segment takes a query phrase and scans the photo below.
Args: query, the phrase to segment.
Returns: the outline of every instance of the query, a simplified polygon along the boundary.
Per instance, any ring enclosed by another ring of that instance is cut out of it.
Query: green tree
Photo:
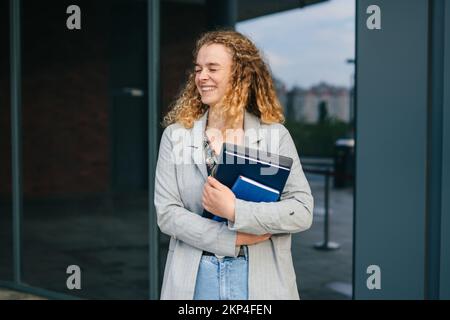
[[[347,137],[351,130],[351,125],[342,121],[328,118],[328,120],[323,123],[310,123],[298,122],[287,120],[285,124],[289,131],[296,145],[298,151],[300,155],[305,156],[333,157],[334,152],[334,146],[337,139]]]

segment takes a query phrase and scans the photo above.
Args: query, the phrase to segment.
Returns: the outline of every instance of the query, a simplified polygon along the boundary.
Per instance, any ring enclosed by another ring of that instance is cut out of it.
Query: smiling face
[[[195,78],[196,87],[201,96],[202,103],[214,107],[220,104],[226,93],[231,76],[232,62],[232,57],[228,49],[224,46],[220,44],[209,44],[201,47],[197,55],[195,70],[196,75]]]

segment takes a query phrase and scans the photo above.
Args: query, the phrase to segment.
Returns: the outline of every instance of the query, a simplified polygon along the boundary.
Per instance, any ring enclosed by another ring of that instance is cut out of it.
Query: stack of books
[[[224,143],[221,154],[215,178],[230,188],[238,199],[255,202],[273,202],[278,201],[283,190],[292,166],[293,159],[291,158],[245,147]],[[225,221],[227,220],[214,215],[205,210],[203,215],[218,221]]]

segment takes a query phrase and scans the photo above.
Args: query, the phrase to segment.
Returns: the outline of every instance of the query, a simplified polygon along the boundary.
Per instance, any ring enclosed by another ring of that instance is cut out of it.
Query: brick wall
[[[107,30],[108,10],[98,1],[79,1],[82,11],[82,31],[70,31],[65,27],[66,16],[65,10],[70,3],[65,1],[54,2],[43,10],[38,1],[24,1],[22,12],[22,132],[23,190],[26,197],[49,197],[73,194],[95,193],[107,191],[109,182],[109,151],[110,147],[108,121],[108,73]],[[9,101],[2,95],[1,101],[2,135],[2,143],[4,147],[10,137],[6,131],[11,129],[3,125],[9,121]],[[3,72],[6,50],[2,50],[2,70],[0,81],[2,94],[9,79],[9,72]],[[10,178],[8,183],[0,183],[0,194],[10,194]],[[9,153],[1,152],[1,164],[8,163]],[[2,176],[11,169],[6,166],[1,166]],[[8,28],[2,29],[2,34],[8,33]]]

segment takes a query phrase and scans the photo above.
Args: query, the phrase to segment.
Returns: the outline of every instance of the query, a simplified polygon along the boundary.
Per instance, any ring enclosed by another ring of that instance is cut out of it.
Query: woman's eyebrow
[[[218,67],[222,66],[218,63],[214,62],[209,62],[211,63],[207,63],[205,64],[209,67],[213,66],[214,67]],[[197,63],[195,63],[195,66],[201,67],[202,66]]]

